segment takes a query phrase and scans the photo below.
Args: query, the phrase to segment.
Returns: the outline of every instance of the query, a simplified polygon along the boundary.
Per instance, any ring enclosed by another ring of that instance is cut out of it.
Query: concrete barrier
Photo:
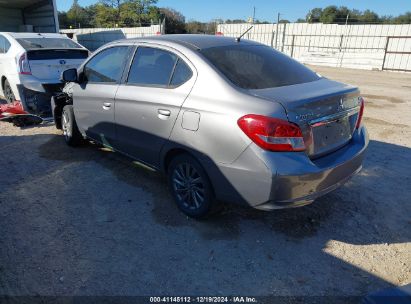
[[[61,30],[60,32],[66,34],[72,35],[74,40],[78,42],[87,48],[92,51],[109,42],[121,39],[129,38],[133,38],[156,35],[162,32],[161,25],[152,25],[147,27],[121,28],[94,28],[72,29]]]

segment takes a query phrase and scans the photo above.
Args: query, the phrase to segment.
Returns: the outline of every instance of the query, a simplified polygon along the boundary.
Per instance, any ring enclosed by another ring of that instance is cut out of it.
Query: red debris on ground
[[[0,118],[9,117],[18,114],[28,114],[23,108],[23,106],[21,102],[19,101],[14,101],[13,103],[9,104],[0,104]]]

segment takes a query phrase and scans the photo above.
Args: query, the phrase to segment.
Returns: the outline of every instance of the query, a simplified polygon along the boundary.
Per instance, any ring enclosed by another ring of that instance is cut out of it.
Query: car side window
[[[184,83],[188,81],[192,76],[192,71],[184,61],[180,59],[179,58],[173,74],[170,84],[172,86],[179,86]]]
[[[5,53],[7,53],[11,46],[11,45],[7,38],[5,38],[5,44],[4,49]]]
[[[0,54],[3,54],[7,52],[9,47],[11,46],[9,46],[6,51],[6,41],[8,44],[8,42],[4,36],[0,35]]]
[[[95,56],[85,65],[84,70],[84,75],[88,82],[111,83],[115,83],[120,81],[127,58],[129,50],[128,46],[118,46],[106,49],[102,51]]]
[[[130,70],[127,82],[130,84],[149,86],[168,87],[178,59],[176,55],[167,51],[159,49],[147,47],[138,47],[137,51],[133,60]]]

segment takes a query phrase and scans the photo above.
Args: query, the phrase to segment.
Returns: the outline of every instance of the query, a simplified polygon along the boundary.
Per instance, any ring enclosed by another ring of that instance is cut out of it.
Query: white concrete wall
[[[94,28],[74,29],[70,29],[62,30],[59,32],[69,34],[74,34],[73,39],[92,51],[109,42],[116,40],[129,38],[133,38],[156,35],[161,32],[160,25],[153,25],[149,27],[120,28]]]
[[[381,69],[383,61],[388,36],[411,36],[411,24],[399,25],[350,25],[326,24],[291,23],[278,25],[278,35],[276,24],[264,24],[254,25],[253,29],[245,35],[246,39],[254,40],[264,44],[272,46],[304,63],[311,64],[367,69]],[[387,54],[385,67],[390,68],[411,70],[411,55]],[[252,25],[248,24],[219,24],[216,30],[226,36],[237,37],[247,30]],[[388,51],[405,52],[411,52],[411,38],[391,38],[388,47]]]

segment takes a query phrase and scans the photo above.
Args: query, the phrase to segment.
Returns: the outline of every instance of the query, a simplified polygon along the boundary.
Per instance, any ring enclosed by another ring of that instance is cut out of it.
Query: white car
[[[71,68],[76,68],[89,56],[89,51],[85,48],[64,35],[52,33],[43,34],[37,33],[12,33],[0,32],[0,96],[3,96],[10,103],[16,100],[21,101],[26,111],[40,115],[50,111],[50,99],[53,94],[61,90],[63,85],[60,79],[61,72]]]

